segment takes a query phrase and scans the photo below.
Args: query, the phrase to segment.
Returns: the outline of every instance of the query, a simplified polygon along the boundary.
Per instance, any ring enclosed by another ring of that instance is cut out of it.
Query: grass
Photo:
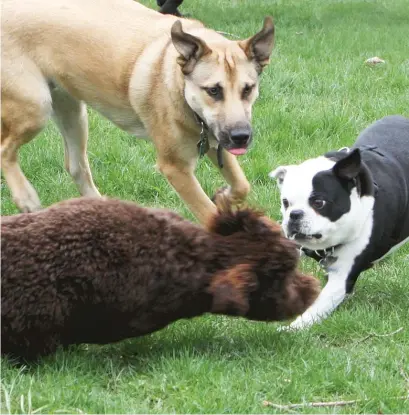
[[[365,399],[357,404],[341,408],[301,408],[298,413],[403,413],[409,411],[409,401],[392,399],[408,393],[409,383],[404,376],[409,374],[409,309],[408,246],[397,254],[361,275],[354,296],[321,325],[301,333],[277,333],[275,324],[253,323],[241,319],[207,316],[188,321],[180,321],[161,331],[145,337],[105,346],[80,346],[44,359],[39,365],[17,368],[2,360],[1,412],[139,413],[280,413],[279,409],[261,406],[264,399],[283,404],[298,402]],[[275,0],[186,1],[182,9],[216,29],[246,37],[260,28],[264,15],[271,14],[275,17],[277,42],[271,64],[263,75],[260,98],[254,109],[255,144],[248,155],[240,161],[253,187],[250,200],[274,218],[279,218],[279,200],[276,188],[266,174],[281,163],[294,163],[352,143],[360,130],[377,118],[394,113],[409,115],[409,11],[406,0]],[[91,111],[89,155],[96,184],[104,194],[137,201],[145,205],[169,207],[190,218],[189,213],[162,176],[154,170],[155,156],[152,144],[134,139]],[[79,194],[63,167],[63,146],[57,130],[51,124],[44,133],[21,150],[21,166],[38,191],[44,206]],[[207,160],[200,160],[198,167],[198,178],[209,195],[224,182]],[[7,188],[3,182],[1,199],[3,215],[16,212]],[[315,263],[306,259],[301,265],[305,270],[324,276]],[[379,55],[387,64],[367,67],[364,60]],[[387,337],[367,336],[371,333],[386,334],[401,328],[400,332]]]

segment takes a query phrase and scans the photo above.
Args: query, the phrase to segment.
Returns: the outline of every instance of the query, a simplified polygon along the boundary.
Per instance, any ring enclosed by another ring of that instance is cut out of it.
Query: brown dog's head
[[[259,76],[264,68],[268,63],[274,44],[274,26],[271,17],[265,17],[263,29],[252,37],[241,41],[231,41],[213,31],[205,29],[199,29],[203,38],[184,32],[180,20],[174,23],[171,30],[172,41],[179,54],[178,62],[185,77],[185,98],[188,104],[206,124],[218,142],[227,150],[236,155],[244,154],[252,138],[251,118],[252,106],[258,95]]]
[[[299,255],[294,243],[283,236],[279,225],[254,210],[248,209],[239,210],[235,212],[223,201],[223,211],[218,203],[219,212],[212,220],[209,225],[209,231],[222,236],[226,252],[226,257],[234,258],[235,263],[216,275],[212,280],[209,291],[213,296],[213,303],[212,312],[245,316],[250,319],[266,321],[277,321],[292,318],[304,312],[313,302],[319,294],[319,283],[317,279],[300,273],[297,269]]]

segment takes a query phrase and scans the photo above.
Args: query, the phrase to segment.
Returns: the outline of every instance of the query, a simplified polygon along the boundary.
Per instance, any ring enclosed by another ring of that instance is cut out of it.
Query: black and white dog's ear
[[[271,171],[268,175],[270,178],[274,180],[274,179],[277,180],[277,183],[280,189],[282,185],[288,170],[291,166],[280,166],[275,169],[276,170]]]
[[[332,170],[336,176],[342,179],[351,180],[355,179],[359,174],[361,170],[361,155],[359,149],[355,149],[346,154],[347,156],[340,160],[334,165]]]

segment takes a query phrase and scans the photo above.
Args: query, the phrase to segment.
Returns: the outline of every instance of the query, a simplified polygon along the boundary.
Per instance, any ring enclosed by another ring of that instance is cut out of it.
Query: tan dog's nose
[[[246,146],[251,138],[252,132],[251,128],[249,127],[239,127],[241,128],[237,128],[233,129],[229,132],[230,138],[235,145],[240,146]]]

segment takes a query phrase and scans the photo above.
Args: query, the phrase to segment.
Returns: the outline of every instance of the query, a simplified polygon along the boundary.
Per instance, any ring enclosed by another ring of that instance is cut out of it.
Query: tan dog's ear
[[[252,37],[248,39],[239,42],[239,46],[243,49],[249,59],[254,61],[257,65],[258,71],[260,74],[263,69],[269,62],[270,56],[272,52],[274,45],[274,24],[271,16],[267,16],[264,20],[264,22],[262,30]]]
[[[181,20],[177,20],[172,26],[171,31],[171,37],[174,46],[180,55],[177,61],[181,68],[184,75],[190,74],[201,57],[211,52],[211,50],[204,41],[194,36],[183,31]]]
[[[213,295],[213,302],[211,312],[216,313],[234,315],[245,315],[249,308],[249,294],[257,288],[257,283],[255,277],[250,271],[250,266],[248,265],[240,264],[229,270],[216,274],[209,287],[208,292]]]

